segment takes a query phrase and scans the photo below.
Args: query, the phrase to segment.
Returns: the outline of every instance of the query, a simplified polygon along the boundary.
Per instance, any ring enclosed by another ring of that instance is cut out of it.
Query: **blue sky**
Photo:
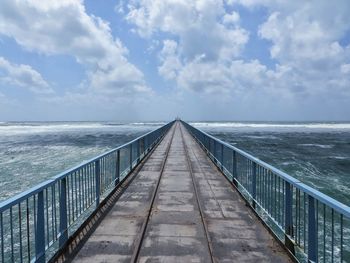
[[[18,0],[1,0],[0,5],[0,121],[21,120],[168,120],[178,116],[188,120],[350,120],[350,14],[350,3],[346,0],[336,0],[337,4],[324,0],[311,1],[249,0],[197,0],[193,1],[177,0],[140,0],[124,1],[112,0],[96,1],[64,0],[60,1]]]

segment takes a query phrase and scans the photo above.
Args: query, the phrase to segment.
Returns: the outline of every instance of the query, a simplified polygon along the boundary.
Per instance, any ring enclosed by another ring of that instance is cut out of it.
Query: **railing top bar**
[[[162,128],[172,122],[174,121],[172,121],[158,128],[140,136],[126,143],[108,151],[93,158],[78,165],[55,176],[55,178],[61,176],[65,174],[74,172],[77,168],[81,168],[80,167],[91,163],[108,155],[127,146],[156,131]]]
[[[267,169],[271,171],[300,190],[310,195],[321,202],[332,208],[338,212],[349,218],[350,218],[350,207],[309,186],[303,183],[297,179],[276,168],[253,156],[236,147],[229,144],[201,130],[192,126],[192,125],[188,124],[193,128],[214,140],[220,143],[233,150],[254,162]]]
[[[242,155],[250,160],[255,162],[261,166],[277,174],[282,177],[288,182],[292,184],[296,184],[301,182],[297,179],[272,166],[257,158],[248,153],[247,153],[240,149],[234,146],[215,137],[199,129],[192,126],[190,126],[202,133],[214,140],[215,140],[220,143]]]
[[[44,189],[49,187],[61,179],[71,174],[85,166],[90,164],[110,154],[130,145],[131,144],[164,127],[169,124],[175,122],[172,121],[162,126],[136,138],[131,141],[117,147],[87,161],[81,163],[69,169],[64,171],[53,177],[29,189],[1,202],[0,205],[0,212],[4,211],[10,207],[15,205],[21,202],[31,196],[39,192]]]
[[[6,200],[0,203],[0,212],[2,212],[11,207],[25,200],[29,197],[32,196],[41,191],[44,189],[49,187],[55,183],[55,180],[51,179],[49,179],[25,191]]]
[[[313,197],[323,203],[332,208],[339,213],[344,215],[345,217],[350,218],[350,207],[344,204],[313,188],[305,184],[300,182],[298,185],[298,188],[305,192],[309,195]]]
[[[54,180],[58,180],[61,179],[67,175],[73,173],[78,170],[84,166],[88,165],[104,157],[121,149],[126,147],[140,139],[146,136],[159,129],[159,128],[158,128],[138,137],[131,141],[119,146],[104,153],[92,158],[92,159],[85,161],[69,169],[64,171],[53,177]],[[161,128],[168,124],[166,124],[161,127],[160,128]]]

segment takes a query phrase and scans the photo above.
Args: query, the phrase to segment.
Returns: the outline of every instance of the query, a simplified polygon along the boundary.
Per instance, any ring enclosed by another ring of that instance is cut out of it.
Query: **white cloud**
[[[231,75],[229,67],[231,61],[240,56],[243,49],[249,38],[249,34],[246,30],[239,26],[239,14],[235,12],[226,12],[223,1],[219,0],[173,1],[171,0],[142,0],[138,1],[133,1],[127,7],[129,11],[126,17],[127,21],[135,26],[136,32],[141,36],[147,38],[155,36],[160,32],[164,32],[175,38],[171,39],[165,39],[163,42],[163,47],[159,54],[160,65],[158,68],[158,74],[167,80],[174,80],[178,87],[199,92],[214,93],[218,91],[226,92],[233,88]]]
[[[342,64],[341,67],[341,73],[346,74],[350,74],[350,64]]]
[[[18,86],[26,88],[33,92],[38,93],[44,94],[53,93],[53,90],[49,86],[49,85],[43,78],[40,73],[33,69],[31,66],[22,64],[15,64],[10,62],[4,58],[0,56],[0,81],[6,84]]]
[[[328,1],[281,1],[263,0],[259,1],[243,0],[229,0],[225,3],[230,6],[230,11],[225,9],[223,1],[207,0],[199,1],[141,0],[131,2],[126,19],[136,26],[136,32],[144,37],[157,36],[157,32],[165,32],[174,38],[163,42],[163,48],[160,52],[160,64],[158,71],[161,76],[168,80],[175,80],[176,86],[199,93],[223,94],[237,96],[248,94],[254,95],[253,91],[263,93],[267,96],[274,96],[290,100],[313,96],[334,98],[350,95],[350,78],[346,74],[350,58],[350,46],[342,46],[339,41],[350,30],[350,21],[348,17],[350,6],[346,0],[340,0],[337,5]],[[249,33],[240,26],[240,20],[245,19],[236,12],[231,10],[237,5],[242,5],[249,8],[264,6],[268,14],[267,19],[259,28],[256,33],[262,38],[271,42],[270,53],[276,64],[268,66],[253,58],[244,61],[240,56],[243,49],[249,38]]]
[[[113,38],[109,23],[96,16],[87,14],[82,0],[59,0],[61,1],[49,0],[44,1],[38,0],[4,0],[0,2],[0,34],[2,34],[15,39],[17,43],[28,50],[48,55],[65,54],[75,57],[76,61],[84,66],[87,70],[90,82],[90,88],[97,92],[113,92],[128,91],[128,94],[145,90],[149,90],[145,84],[142,72],[127,60],[128,51],[119,40]]]
[[[286,17],[278,12],[274,12],[269,17],[267,21],[260,27],[259,34],[262,38],[272,41],[271,56],[282,61],[293,61],[297,62],[305,59],[324,62],[324,60],[335,58],[338,56],[342,57],[345,50],[338,42],[339,36],[333,35],[332,37],[332,32],[328,32],[327,27],[322,27],[322,23],[317,20],[312,20],[304,19],[305,14],[292,14]]]
[[[248,40],[248,32],[242,28],[238,26],[233,27],[230,25],[220,23],[226,15],[238,17],[234,13],[227,14],[225,10],[222,0],[202,0],[190,1],[182,0],[178,1],[166,0],[142,0],[133,2],[127,6],[129,11],[126,17],[127,21],[136,26],[136,31],[140,36],[149,37],[158,32],[165,32],[170,34],[179,38],[179,53],[188,60],[192,60],[199,55],[205,55],[207,60],[229,60],[234,57],[239,56],[242,49]]]
[[[332,67],[339,62],[339,58],[349,59],[347,47],[341,46],[340,41],[350,31],[350,22],[349,18],[350,8],[349,1],[345,0],[339,0],[336,5],[333,2],[325,0],[313,0],[309,1],[297,0],[293,1],[271,0],[229,0],[230,5],[242,5],[246,7],[265,7],[268,13],[268,18],[259,28],[258,33],[261,38],[271,41],[272,45],[270,51],[271,56],[280,62],[287,63],[295,63],[303,64],[308,61],[314,65],[318,63],[328,64]]]
[[[287,84],[283,81],[289,73],[290,69],[283,66],[277,65],[275,70],[270,70],[264,65],[257,60],[246,62],[242,60],[235,60],[226,65],[219,62],[206,62],[198,59],[190,63],[189,63],[180,71],[178,79],[178,85],[182,87],[190,90],[212,94],[242,96],[246,93],[251,93],[264,91],[271,93],[280,94],[281,87]]]
[[[124,14],[125,12],[124,6],[125,4],[123,0],[120,0],[118,4],[116,5],[114,10],[118,13],[120,14]]]
[[[240,19],[239,13],[238,13],[234,11],[230,14],[225,14],[223,17],[223,23],[229,25],[238,23]]]
[[[183,67],[180,60],[178,56],[178,45],[176,41],[170,40],[165,40],[163,43],[163,48],[160,53],[160,59],[162,63],[162,65],[158,67],[158,71],[160,75],[166,79],[175,79],[177,75],[179,70]]]
[[[288,88],[295,91],[304,91],[315,96],[318,94],[327,94],[329,99],[350,95],[350,77],[343,74],[344,69],[341,65],[346,65],[350,60],[350,45],[346,46],[340,44],[341,39],[350,31],[350,21],[348,17],[350,10],[349,2],[340,0],[336,5],[328,1],[296,1],[286,3],[269,1],[264,3],[266,7],[270,10],[270,14],[266,22],[261,25],[259,31],[259,36],[272,42],[270,50],[271,57],[275,59],[280,63],[291,68],[291,74],[286,77],[291,84]]]

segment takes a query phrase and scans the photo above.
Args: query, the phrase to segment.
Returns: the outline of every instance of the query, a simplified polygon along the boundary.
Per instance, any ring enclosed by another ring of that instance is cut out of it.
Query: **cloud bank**
[[[63,54],[74,57],[79,64],[83,65],[87,72],[87,79],[88,87],[96,92],[107,93],[130,93],[150,90],[145,83],[143,73],[134,65],[127,61],[128,50],[118,38],[112,36],[111,30],[108,22],[99,17],[87,14],[84,6],[83,1],[73,0],[64,0],[60,1],[50,0],[45,1],[35,0],[21,1],[23,0],[5,0],[0,2],[0,33],[14,39],[21,46],[27,50],[50,56]]]
[[[87,9],[87,3],[81,0],[44,1],[34,0],[2,0],[0,4],[0,34],[15,41],[26,52],[54,59],[60,56],[71,56],[86,73],[79,86],[60,94],[52,84],[56,82],[27,63],[14,63],[2,53],[0,63],[0,81],[14,86],[25,87],[35,94],[39,94],[36,107],[47,108],[54,104],[57,109],[52,116],[70,117],[72,112],[80,112],[75,118],[84,117],[97,119],[101,116],[112,118],[147,119],[172,118],[177,115],[189,119],[217,119],[292,120],[327,119],[331,120],[350,119],[350,37],[349,0],[340,0],[335,4],[325,0],[297,1],[263,0],[142,0],[120,1],[107,8],[114,10],[114,17],[106,15],[101,10]],[[7,92],[1,89],[3,101]]]

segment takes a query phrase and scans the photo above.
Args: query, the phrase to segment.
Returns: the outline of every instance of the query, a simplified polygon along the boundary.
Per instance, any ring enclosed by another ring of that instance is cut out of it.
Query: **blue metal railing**
[[[61,248],[65,246],[69,237],[73,235],[75,231],[84,221],[99,205],[102,200],[125,179],[132,169],[142,160],[167,132],[174,122],[171,122],[163,126],[119,147],[58,175],[12,198],[0,203],[0,262],[45,262]]]
[[[350,207],[308,186],[296,179],[268,164],[237,148],[214,137],[182,121],[187,129],[207,153],[212,160],[224,174],[237,188],[242,195],[259,216],[295,257],[298,261],[319,262],[350,262]]]

